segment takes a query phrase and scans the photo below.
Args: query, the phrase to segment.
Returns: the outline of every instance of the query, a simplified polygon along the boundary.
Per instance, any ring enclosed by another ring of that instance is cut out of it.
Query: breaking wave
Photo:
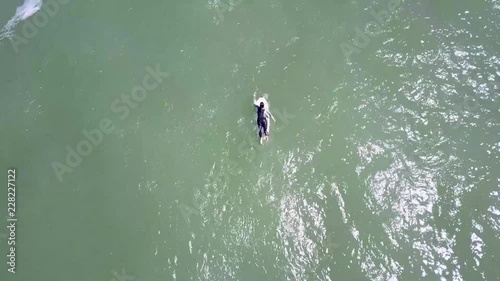
[[[24,0],[23,4],[17,8],[15,14],[5,25],[0,31],[0,40],[12,37],[14,30],[18,23],[29,18],[34,14],[41,9],[42,4],[42,0]]]

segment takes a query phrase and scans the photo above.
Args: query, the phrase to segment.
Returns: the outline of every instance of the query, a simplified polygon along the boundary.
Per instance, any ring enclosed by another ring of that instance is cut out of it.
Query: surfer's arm
[[[256,92],[254,92],[253,97],[254,102],[253,102],[255,107],[259,107],[259,104],[257,103],[256,96]]]
[[[274,122],[276,122],[275,118],[274,117],[269,110],[268,112],[267,110],[268,115],[271,117]]]

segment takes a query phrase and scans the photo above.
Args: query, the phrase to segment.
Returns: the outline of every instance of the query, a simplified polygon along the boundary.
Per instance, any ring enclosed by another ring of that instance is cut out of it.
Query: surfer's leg
[[[259,138],[262,138],[264,134],[264,130],[262,126],[259,124],[258,130],[259,128],[258,135],[259,133]]]
[[[258,131],[259,136],[259,140],[260,144],[262,144],[264,135],[264,131],[261,125],[259,123],[259,133]]]
[[[267,124],[266,120],[264,120],[261,125],[262,126],[263,134],[264,132],[264,137],[267,142],[268,138],[268,135]]]

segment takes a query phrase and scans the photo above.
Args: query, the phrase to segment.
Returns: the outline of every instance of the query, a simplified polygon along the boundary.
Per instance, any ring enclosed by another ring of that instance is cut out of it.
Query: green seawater
[[[284,280],[383,281],[500,280],[500,98],[500,1],[359,0],[273,0],[97,1],[47,0],[37,9],[38,0],[1,2],[0,8],[0,55],[0,281],[169,281],[200,280],[279,281]],[[266,95],[276,122],[272,122],[269,143],[258,144],[252,95]],[[9,246],[8,172],[11,168],[16,170],[15,189],[15,273],[9,272]]]

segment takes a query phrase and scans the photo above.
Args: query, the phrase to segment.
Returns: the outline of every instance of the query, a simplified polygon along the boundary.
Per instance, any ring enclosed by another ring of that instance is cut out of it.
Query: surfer
[[[274,122],[275,121],[274,117],[271,113],[269,109],[269,106],[266,99],[262,97],[256,100],[255,97],[256,97],[256,93],[254,93],[254,105],[257,109],[257,120],[258,132],[261,145],[262,144],[264,140],[268,141],[269,133],[269,126],[270,118],[272,118]]]

